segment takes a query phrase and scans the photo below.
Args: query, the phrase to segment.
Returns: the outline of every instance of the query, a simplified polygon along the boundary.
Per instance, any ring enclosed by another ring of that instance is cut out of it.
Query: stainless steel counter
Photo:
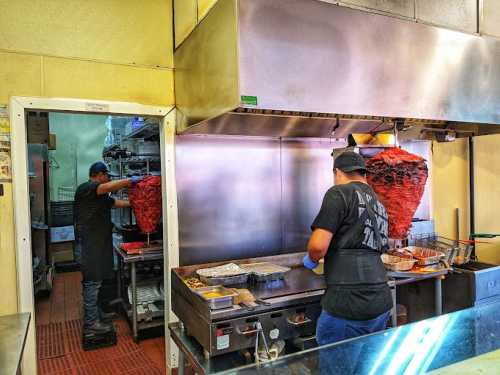
[[[19,368],[22,357],[28,329],[30,321],[30,313],[24,313],[12,315],[0,316],[0,375],[16,375]]]

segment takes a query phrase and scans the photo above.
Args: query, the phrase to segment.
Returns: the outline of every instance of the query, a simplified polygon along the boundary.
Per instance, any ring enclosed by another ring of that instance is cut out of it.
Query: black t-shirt
[[[84,279],[97,281],[102,280],[111,276],[112,266],[112,234],[111,209],[116,201],[108,194],[97,195],[98,182],[88,181],[78,187],[75,194],[74,209],[74,220],[76,235],[76,240],[81,243],[82,253],[82,270],[84,275]]]
[[[361,249],[386,251],[388,244],[388,217],[385,209],[370,186],[360,182],[352,182],[348,184],[334,186],[327,191],[323,200],[322,206],[311,227],[313,230],[319,228],[326,230],[334,234],[328,252],[333,252],[340,248],[345,249]],[[390,290],[386,283],[378,285],[343,286],[328,286],[322,301],[323,308],[332,315],[351,320],[370,320],[391,309],[392,301]],[[362,225],[356,225],[366,209],[365,203],[369,205],[376,214],[379,237],[373,227],[374,223],[369,219]],[[354,226],[360,228],[353,231]]]

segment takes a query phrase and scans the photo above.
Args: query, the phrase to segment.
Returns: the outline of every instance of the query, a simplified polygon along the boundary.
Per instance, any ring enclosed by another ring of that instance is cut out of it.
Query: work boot
[[[96,321],[95,323],[90,326],[86,327],[84,327],[84,334],[102,334],[107,333],[113,331],[114,327],[112,325],[104,323],[100,321]]]
[[[107,312],[101,311],[99,313],[101,323],[102,322],[108,324],[112,323],[112,320],[117,317],[117,314],[113,312],[105,313]]]

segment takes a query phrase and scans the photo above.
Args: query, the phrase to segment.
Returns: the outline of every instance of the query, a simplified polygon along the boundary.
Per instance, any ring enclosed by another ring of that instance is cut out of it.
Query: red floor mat
[[[59,357],[63,356],[65,354],[64,337],[64,325],[61,323],[54,323],[47,325],[37,326],[37,336],[38,358],[41,359],[45,359]]]
[[[124,374],[137,375],[141,374],[158,375],[165,373],[154,363],[141,346],[135,343],[132,338],[127,323],[121,319],[114,322],[117,332],[117,346],[91,351],[84,351],[81,344],[81,320],[73,320],[62,323],[53,323],[37,326],[38,362],[40,375],[61,375],[65,374],[78,375],[105,375]]]
[[[123,374],[130,375],[156,375],[165,374],[164,347],[162,339],[147,340],[137,344],[132,340],[130,327],[124,318],[120,318],[114,321],[117,334],[117,346],[85,352],[81,344],[81,327],[80,312],[82,304],[81,299],[81,272],[68,273],[56,274],[54,280],[54,287],[49,297],[38,299],[36,305],[36,324],[38,359],[38,375],[76,375],[80,374],[105,375]]]

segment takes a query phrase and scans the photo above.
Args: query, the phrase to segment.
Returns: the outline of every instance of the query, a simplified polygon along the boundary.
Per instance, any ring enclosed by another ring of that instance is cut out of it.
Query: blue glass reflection
[[[500,301],[426,320],[370,335],[286,356],[274,362],[257,366],[250,366],[227,372],[234,374],[258,373],[271,374],[358,374],[375,375],[382,374],[403,375],[423,374],[500,348]]]

